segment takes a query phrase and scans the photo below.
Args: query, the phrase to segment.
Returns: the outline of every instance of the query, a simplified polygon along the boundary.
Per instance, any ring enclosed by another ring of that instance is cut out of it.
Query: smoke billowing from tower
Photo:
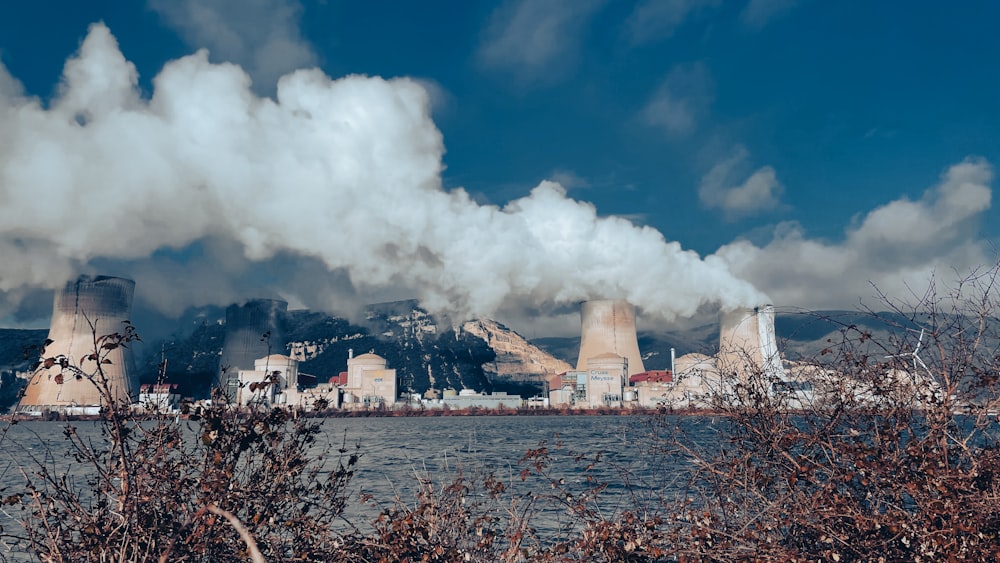
[[[226,332],[220,362],[220,377],[219,382],[229,393],[231,385],[238,384],[238,370],[254,370],[255,360],[274,353],[285,353],[285,345],[284,322],[287,311],[287,302],[273,299],[251,299],[242,304],[233,304],[226,309]]]
[[[8,96],[0,86],[0,252],[0,316],[15,309],[23,291],[60,279],[75,268],[110,262],[139,282],[150,305],[173,317],[191,305],[230,303],[261,285],[308,308],[327,310],[343,302],[385,300],[386,295],[415,295],[426,310],[461,321],[492,316],[503,307],[528,311],[614,294],[665,320],[695,315],[702,306],[740,307],[763,300],[752,285],[733,276],[727,261],[687,251],[655,229],[601,214],[593,204],[571,198],[560,184],[543,180],[528,194],[500,205],[484,205],[465,189],[443,185],[445,139],[433,122],[429,94],[415,79],[354,75],[332,79],[317,69],[296,71],[282,78],[274,98],[254,95],[247,75],[236,65],[212,63],[204,51],[167,63],[151,81],[152,93],[141,87],[135,65],[128,61],[108,27],[100,23],[92,25],[77,54],[68,59],[57,96],[43,104],[32,96]],[[102,213],[80,213],[81,206],[100,201]],[[38,184],[59,195],[43,201],[36,195]],[[115,217],[115,228],[131,237],[109,236],[108,218]],[[582,264],[601,275],[570,275]],[[7,75],[0,62],[0,85]]]
[[[61,368],[58,364],[48,368],[40,367],[33,376],[20,403],[20,408],[30,407],[33,411],[48,408],[56,410],[68,407],[102,405],[105,401],[94,382],[83,375],[95,374],[97,366],[94,361],[83,359],[95,352],[96,338],[123,331],[123,322],[130,319],[135,283],[128,279],[104,276],[80,276],[77,280],[68,282],[62,291],[56,291],[49,338],[52,342],[44,351],[44,357],[64,357],[81,372]],[[131,349],[121,347],[107,352],[109,363],[102,366],[114,400],[128,399],[136,392],[137,386],[133,374]]]
[[[777,344],[774,326],[775,311],[773,305],[762,305],[751,309],[739,309],[722,314],[720,326],[719,365],[722,370],[744,377],[752,373],[762,373],[769,376],[782,377],[783,369]]]
[[[635,307],[624,300],[594,300],[581,303],[581,338],[580,351],[577,364],[577,370],[585,370],[589,359],[605,353],[612,353],[627,358],[629,375],[645,372],[637,341]]]

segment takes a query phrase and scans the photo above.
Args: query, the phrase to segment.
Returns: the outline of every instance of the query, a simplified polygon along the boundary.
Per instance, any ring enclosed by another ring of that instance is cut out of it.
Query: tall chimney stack
[[[637,341],[635,307],[624,300],[595,300],[583,302],[581,306],[581,342],[577,365],[577,371],[587,370],[587,360],[601,354],[612,353],[627,359],[629,375],[645,372]]]
[[[33,375],[19,404],[19,410],[62,410],[68,407],[98,406],[107,403],[95,383],[81,374],[93,374],[98,370],[95,361],[83,359],[95,352],[95,338],[123,332],[125,328],[123,322],[130,319],[135,282],[128,279],[106,276],[80,276],[77,280],[68,282],[63,289],[55,294],[52,318],[48,339],[53,342],[43,351],[46,358],[62,356],[81,371],[65,370],[58,364],[48,367],[40,366]],[[117,401],[133,399],[138,390],[134,375],[133,360],[130,348],[121,347],[107,352],[105,358],[111,362],[101,365],[113,399]]]
[[[251,299],[242,304],[233,304],[226,309],[226,329],[221,357],[218,384],[231,397],[235,397],[235,391],[239,384],[238,370],[253,370],[257,359],[276,353],[286,354],[285,317],[287,310],[287,302],[273,299]]]
[[[773,305],[762,305],[751,309],[739,309],[721,314],[718,365],[724,371],[745,377],[753,372],[775,377],[783,378],[784,372],[777,344],[774,326],[775,311]]]

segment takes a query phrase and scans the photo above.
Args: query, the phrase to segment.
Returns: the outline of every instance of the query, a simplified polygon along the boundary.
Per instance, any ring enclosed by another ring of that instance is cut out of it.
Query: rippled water
[[[508,495],[552,494],[551,483],[545,479],[521,479],[519,473],[526,465],[518,463],[527,451],[545,444],[550,454],[550,474],[570,493],[578,494],[590,486],[587,475],[609,484],[599,505],[611,515],[624,506],[634,508],[653,503],[662,495],[684,494],[686,469],[681,459],[656,451],[654,434],[663,434],[664,428],[682,430],[693,443],[716,443],[720,429],[710,417],[679,417],[653,428],[650,417],[612,416],[477,416],[473,417],[384,418],[327,419],[323,423],[326,439],[335,449],[345,442],[349,450],[360,443],[362,456],[351,484],[352,500],[345,516],[362,530],[378,511],[398,498],[412,504],[420,478],[440,486],[451,482],[461,472],[468,477],[491,472],[508,486]],[[0,478],[0,486],[8,490],[22,490],[24,479],[17,468],[43,463],[57,470],[80,474],[87,468],[69,457],[63,432],[66,422],[25,422],[11,427],[2,445],[4,474]],[[539,510],[542,527],[555,531],[561,525],[558,502]],[[100,426],[93,422],[73,422],[81,434],[100,442]],[[602,461],[587,471],[583,470],[598,451]],[[375,502],[364,504],[358,501],[361,493],[371,495]],[[9,517],[0,513],[0,524],[10,525]],[[587,458],[577,461],[576,454],[587,454]]]

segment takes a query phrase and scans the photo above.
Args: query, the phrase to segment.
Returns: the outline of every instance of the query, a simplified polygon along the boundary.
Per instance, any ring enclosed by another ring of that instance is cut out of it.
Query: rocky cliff
[[[462,331],[482,339],[497,354],[494,360],[483,365],[484,370],[489,378],[495,383],[504,381],[518,383],[543,383],[556,374],[562,373],[572,369],[568,363],[555,357],[532,344],[516,332],[493,320],[486,319],[463,323]]]

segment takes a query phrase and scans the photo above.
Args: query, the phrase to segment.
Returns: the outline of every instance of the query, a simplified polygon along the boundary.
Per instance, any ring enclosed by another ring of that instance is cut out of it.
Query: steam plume
[[[593,205],[569,199],[560,184],[544,181],[527,196],[500,207],[479,205],[462,189],[447,191],[441,185],[443,138],[430,118],[428,94],[416,81],[353,75],[334,80],[315,69],[294,71],[280,79],[274,99],[254,95],[247,75],[238,65],[210,63],[205,50],[164,65],[147,100],[139,91],[136,68],[120,53],[116,40],[103,24],[92,25],[78,53],[66,63],[59,95],[47,105],[22,95],[16,81],[0,66],[0,252],[0,290],[8,305],[26,288],[59,286],[78,272],[109,267],[138,281],[138,296],[171,313],[209,298],[216,303],[241,291],[240,279],[252,277],[294,303],[335,311],[341,298],[400,290],[418,294],[425,308],[461,319],[488,316],[509,300],[545,307],[601,297],[626,298],[652,317],[688,316],[707,303],[730,308],[758,303],[762,298],[750,284],[733,277],[725,261],[685,251],[652,228],[639,228],[621,218],[599,218]],[[153,296],[142,288],[157,287]]]

